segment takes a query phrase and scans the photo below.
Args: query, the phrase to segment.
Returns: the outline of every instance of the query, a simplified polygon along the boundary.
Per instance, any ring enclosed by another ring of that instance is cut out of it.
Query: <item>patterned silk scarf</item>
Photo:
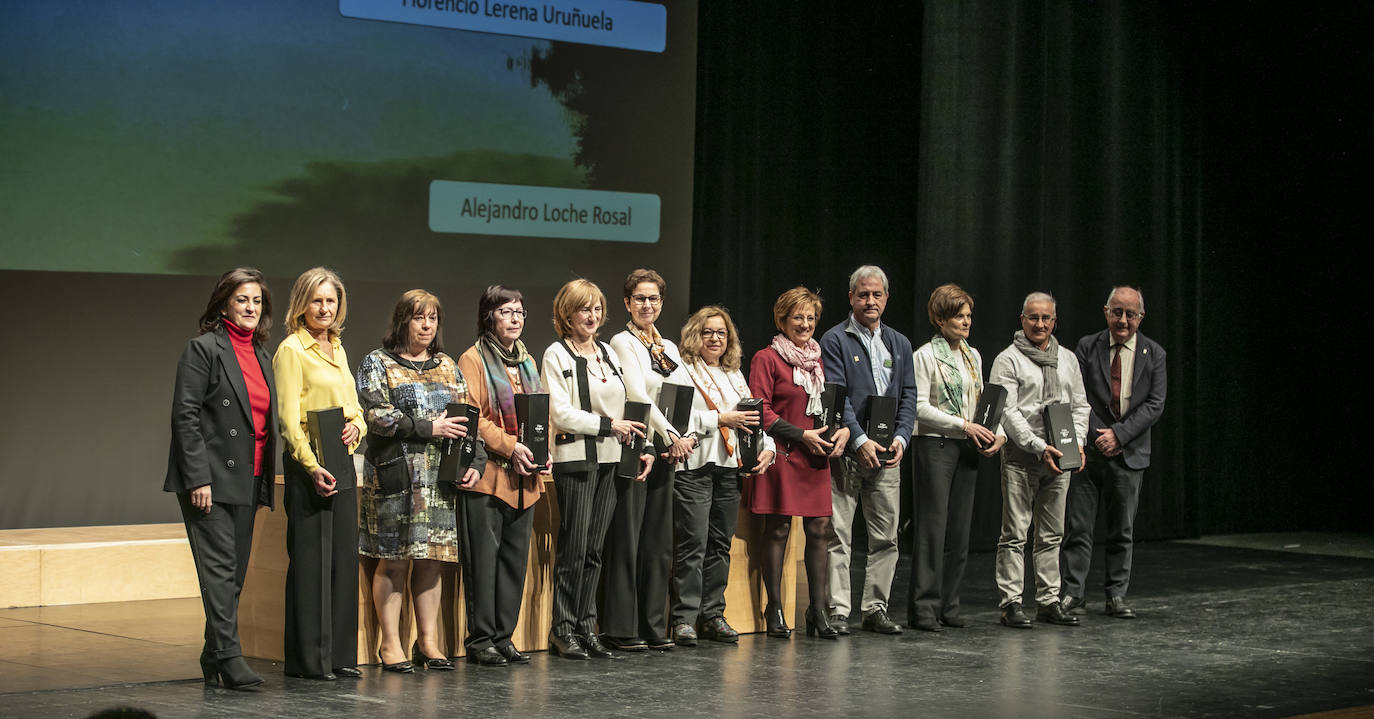
[[[476,344],[482,358],[487,377],[492,416],[509,435],[517,435],[518,431],[514,400],[515,392],[507,372],[507,367],[516,367],[524,393],[539,393],[543,390],[535,363],[521,340],[517,340],[509,353],[489,334],[485,332]]]
[[[809,396],[805,415],[820,416],[823,411],[820,398],[825,382],[825,376],[820,363],[821,352],[819,344],[816,340],[810,339],[805,347],[799,347],[784,335],[780,333],[775,336],[770,346],[793,368],[794,383],[805,390]]]
[[[695,367],[687,366],[687,373],[709,409],[717,412],[721,411],[705,388],[697,377],[698,373],[707,378],[716,389],[718,394],[724,397],[723,393],[716,383],[707,366],[699,360]],[[734,456],[734,447],[730,440],[731,434],[729,428],[722,425],[717,427],[722,437],[727,456]],[[748,389],[736,386],[734,388],[741,397],[749,397]]]
[[[666,354],[661,336],[654,326],[650,328],[652,334],[644,332],[631,322],[627,324],[627,329],[648,349],[654,371],[664,377],[668,377],[679,365]]]
[[[983,386],[979,371],[967,342],[959,342],[959,349],[962,356],[962,368],[945,336],[936,334],[930,341],[934,357],[937,361],[942,380],[942,388],[938,409],[948,414],[959,417],[964,417],[964,395],[963,370],[966,369],[974,384],[974,405],[980,400]]]

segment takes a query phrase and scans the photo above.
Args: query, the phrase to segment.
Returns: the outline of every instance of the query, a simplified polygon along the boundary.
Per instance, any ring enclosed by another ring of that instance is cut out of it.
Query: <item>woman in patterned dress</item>
[[[442,563],[457,563],[458,555],[454,490],[440,486],[438,476],[442,441],[467,436],[466,418],[446,416],[449,402],[469,402],[467,384],[453,359],[442,352],[440,332],[442,310],[438,297],[419,289],[403,293],[396,306],[381,348],[364,357],[358,369],[357,388],[369,436],[360,506],[359,554],[379,560],[371,589],[382,635],[380,655],[384,670],[408,673],[415,669],[401,644],[399,631],[403,589],[407,571],[419,636],[414,651],[415,659],[430,669],[452,670],[453,665],[439,648],[438,616],[440,604]],[[460,481],[470,487],[482,475],[486,456],[479,442],[477,457]]]

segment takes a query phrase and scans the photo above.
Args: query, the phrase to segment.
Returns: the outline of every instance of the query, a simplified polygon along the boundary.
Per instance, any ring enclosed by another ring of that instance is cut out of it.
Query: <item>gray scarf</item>
[[[1042,392],[1041,401],[1058,401],[1060,394],[1057,370],[1059,351],[1059,346],[1054,336],[1050,336],[1047,349],[1043,350],[1031,343],[1026,337],[1024,331],[1018,330],[1014,335],[1013,344],[1021,353],[1041,368],[1042,372]]]

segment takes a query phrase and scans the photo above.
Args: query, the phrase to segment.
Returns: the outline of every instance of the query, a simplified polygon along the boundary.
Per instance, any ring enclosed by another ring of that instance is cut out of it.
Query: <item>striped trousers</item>
[[[602,567],[603,546],[616,504],[615,479],[616,463],[603,463],[594,470],[569,472],[555,468],[553,475],[560,515],[558,535],[553,572],[552,634],[561,636],[573,633],[586,635],[597,632],[597,614],[596,595]]]

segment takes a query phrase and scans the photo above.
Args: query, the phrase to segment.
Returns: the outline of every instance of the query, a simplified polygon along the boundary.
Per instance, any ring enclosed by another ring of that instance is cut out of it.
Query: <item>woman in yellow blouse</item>
[[[343,442],[351,456],[366,428],[340,336],[346,315],[346,292],[337,274],[321,266],[303,272],[292,288],[286,323],[291,334],[279,345],[272,364],[277,383],[285,481],[284,502],[287,519],[287,548],[290,561],[286,579],[285,674],[321,680],[362,676],[357,668],[358,526],[356,476],[351,464],[331,472],[321,465],[312,447],[308,426],[308,412],[340,406],[346,421],[341,437],[319,440]]]

